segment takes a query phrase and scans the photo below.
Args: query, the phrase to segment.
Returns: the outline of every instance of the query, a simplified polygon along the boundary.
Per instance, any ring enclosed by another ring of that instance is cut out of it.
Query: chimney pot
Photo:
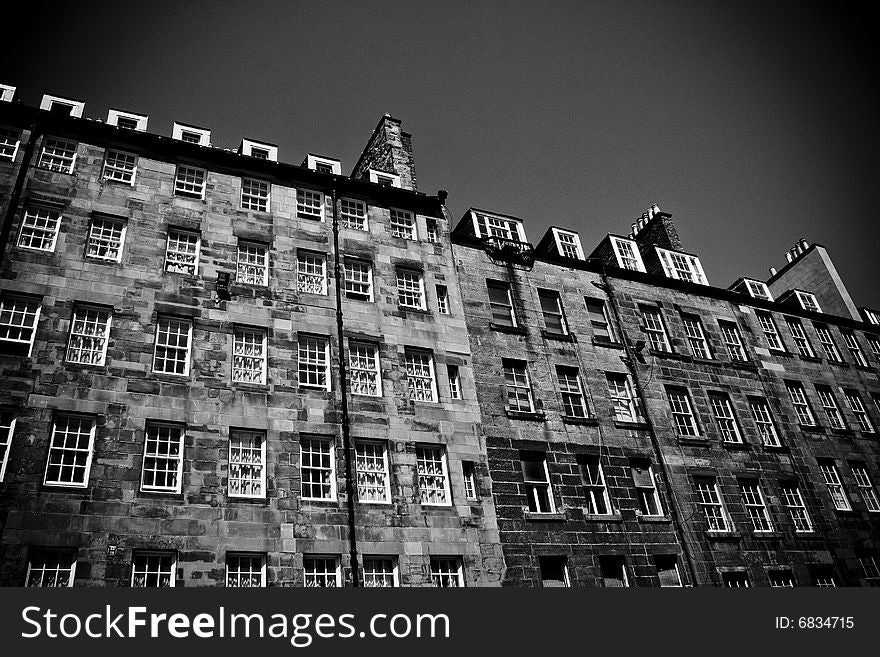
[[[776,268],[774,267],[770,267],[769,270],[771,276],[775,276],[777,272]]]
[[[793,257],[791,251],[789,251],[785,254],[787,262],[790,263],[793,261]]]
[[[809,247],[809,243],[803,238],[801,238],[799,242],[799,243],[804,251]]]

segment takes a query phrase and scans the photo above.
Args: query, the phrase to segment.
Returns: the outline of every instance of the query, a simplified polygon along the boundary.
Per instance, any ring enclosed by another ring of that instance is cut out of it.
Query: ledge
[[[787,453],[791,453],[790,447],[784,444],[781,444],[777,446],[770,445],[766,445],[762,444],[762,449],[766,452]]]
[[[541,329],[541,334],[545,339],[558,341],[569,342],[575,342],[577,341],[573,333],[568,333],[568,334],[551,331],[547,329]]]
[[[870,366],[864,366],[856,364],[854,364],[855,369],[866,372],[872,372],[876,369],[875,368]]]
[[[566,424],[590,426],[597,426],[599,423],[598,419],[594,417],[579,417],[563,415],[561,417],[562,422]]]
[[[644,422],[635,422],[615,420],[613,422],[613,426],[617,428],[627,429],[644,430],[649,430],[649,425]]]
[[[806,361],[807,362],[818,363],[822,362],[822,359],[814,356],[814,357],[799,355],[800,360]]]
[[[591,342],[596,346],[598,346],[615,349],[624,349],[624,345],[619,342],[593,337]]]
[[[692,357],[692,362],[698,364],[702,364],[716,366],[722,366],[726,363],[717,359],[708,359],[704,358]]]
[[[430,310],[398,305],[398,311],[401,312],[412,313],[418,315],[430,315],[432,314]]]
[[[709,447],[710,443],[709,439],[704,437],[694,436],[683,436],[679,435],[677,438],[678,443],[681,445],[698,446]]]
[[[752,538],[760,540],[762,539],[769,540],[779,540],[783,539],[783,535],[780,531],[760,532],[755,532],[751,532]]]
[[[623,521],[622,516],[618,513],[605,515],[603,514],[591,514],[584,512],[583,515],[585,521],[592,522],[597,522],[620,523]]]
[[[738,531],[724,532],[710,531],[706,531],[705,534],[708,539],[712,541],[737,541],[741,540],[742,536]]]
[[[839,428],[831,428],[829,432],[833,435],[853,437],[855,434],[853,430],[846,428],[841,429]]]
[[[669,351],[663,351],[652,349],[650,349],[650,354],[656,357],[671,359],[690,362],[692,360],[690,356]]]
[[[739,443],[735,442],[725,441],[721,441],[721,445],[726,449],[732,450],[747,451],[752,451],[752,445],[744,441]]]
[[[533,521],[559,522],[563,522],[567,519],[564,513],[541,513],[528,511],[524,511],[524,517],[526,520]]]
[[[543,412],[531,412],[517,411],[509,409],[505,409],[507,416],[512,419],[526,420],[543,422],[547,419]]]
[[[514,326],[510,326],[502,325],[491,322],[489,325],[490,329],[498,332],[516,334],[521,335],[525,335],[528,333],[524,327]]]
[[[647,516],[639,514],[638,519],[639,522],[650,523],[671,523],[671,518],[668,516]]]
[[[749,361],[730,361],[730,366],[736,369],[757,372],[759,368],[757,365]]]
[[[826,434],[825,430],[822,426],[818,425],[810,425],[798,424],[799,431],[805,433]]]

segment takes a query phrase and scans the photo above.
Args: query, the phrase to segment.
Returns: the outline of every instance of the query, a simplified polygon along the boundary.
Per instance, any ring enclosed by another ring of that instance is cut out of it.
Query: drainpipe
[[[8,242],[15,212],[19,204],[20,197],[37,141],[42,133],[42,122],[38,119],[29,126],[30,134],[28,141],[25,145],[21,163],[3,220],[2,228],[0,232],[0,266],[1,268],[5,259],[7,242]]]
[[[342,303],[342,276],[339,243],[339,231],[336,183],[332,189],[333,218],[334,262],[334,276],[336,291],[336,316],[339,356],[339,375],[341,392],[342,428],[345,473],[351,572],[353,587],[360,587],[360,579],[358,565],[358,554],[356,540],[355,501],[355,489],[352,478],[352,456],[350,434],[350,421],[348,411],[347,371],[345,354]]]

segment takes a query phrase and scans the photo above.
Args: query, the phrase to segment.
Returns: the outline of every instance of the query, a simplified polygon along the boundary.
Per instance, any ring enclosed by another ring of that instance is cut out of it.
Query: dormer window
[[[862,309],[865,318],[868,323],[875,325],[880,325],[880,312],[866,308]]]
[[[797,299],[802,309],[815,312],[822,312],[815,296],[811,293],[796,290],[795,293]]]
[[[2,84],[0,84],[0,102],[12,102],[15,95],[16,87]]]
[[[84,107],[84,102],[46,94],[44,94],[41,101],[40,109],[58,113],[81,119]]]
[[[242,155],[252,157],[258,159],[273,161],[277,162],[278,156],[278,147],[272,144],[263,143],[248,139],[243,139],[238,152]]]
[[[401,187],[400,176],[398,175],[372,169],[369,169],[369,178],[371,182],[388,187]]]
[[[513,241],[526,242],[525,232],[520,221],[515,219],[477,212],[473,212],[472,214],[476,236],[484,238],[495,237]]]
[[[303,164],[313,171],[330,174],[341,175],[341,162],[336,159],[308,154],[306,160]]]
[[[252,148],[250,153],[251,157],[258,159],[269,160],[269,151],[265,149],[259,148]]]
[[[618,266],[624,269],[642,272],[646,272],[639,250],[635,241],[610,235],[610,240],[617,260]]]
[[[579,238],[577,233],[556,228],[552,228],[557,248],[558,253],[562,256],[566,258],[581,260],[585,259]]]
[[[210,146],[210,130],[175,122],[173,125],[172,138],[183,142],[197,144],[203,146]]]
[[[146,131],[148,122],[148,116],[112,109],[108,110],[107,124],[123,129],[138,131]]]
[[[201,141],[201,136],[197,133],[183,130],[181,133],[180,140],[188,143],[199,144]]]
[[[665,273],[667,277],[704,285],[708,285],[698,257],[680,252],[663,249],[659,247],[655,247],[660,258]]]
[[[773,301],[773,297],[770,293],[769,289],[765,283],[751,279],[744,279],[745,286],[747,291],[752,298],[763,299],[769,301]]]

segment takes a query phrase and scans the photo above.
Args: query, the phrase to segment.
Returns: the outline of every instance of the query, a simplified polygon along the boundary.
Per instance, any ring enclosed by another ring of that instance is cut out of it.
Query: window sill
[[[753,363],[746,361],[731,361],[730,364],[734,369],[738,369],[742,370],[755,372],[758,370],[758,366]]]
[[[71,371],[94,372],[108,368],[111,364],[107,363],[107,359],[105,359],[105,363],[99,364],[91,364],[70,362],[65,360],[64,363],[64,368]]]
[[[817,357],[812,357],[801,355],[799,355],[800,360],[807,362],[818,363],[820,363],[822,359]]]
[[[726,364],[716,359],[708,358],[696,357],[692,357],[692,362],[699,364],[712,365],[716,366]]]
[[[528,412],[505,409],[507,416],[512,419],[527,420],[543,422],[547,419],[543,412]]]
[[[264,392],[268,391],[270,387],[268,383],[261,384],[241,382],[233,382],[229,384],[232,390],[252,391]]]
[[[581,417],[562,415],[561,418],[563,423],[573,425],[596,426],[599,424],[598,419],[593,417]]]
[[[522,335],[526,335],[527,332],[525,328],[517,326],[509,326],[498,324],[492,322],[489,326],[491,330],[498,331],[498,332],[516,334]]]
[[[563,522],[567,519],[564,513],[541,513],[529,511],[524,511],[524,518],[530,521]]]
[[[542,336],[546,339],[551,340],[566,342],[575,342],[577,341],[574,335],[570,333],[560,333],[548,330],[549,329],[542,329],[541,332]]]
[[[853,430],[845,428],[831,428],[830,431],[832,435],[845,436],[852,437],[855,435]]]
[[[696,436],[688,436],[678,435],[677,440],[680,445],[691,446],[700,446],[707,447],[711,444],[708,438]]]
[[[668,351],[663,351],[652,349],[650,349],[650,354],[656,357],[663,358],[678,360],[683,361],[691,361],[690,357],[685,355],[674,352]]]
[[[725,449],[737,451],[752,451],[752,445],[744,441],[739,443],[735,442],[727,441],[722,441],[721,444]]]
[[[650,523],[657,523],[661,524],[666,523],[670,523],[672,519],[668,516],[650,516],[640,514],[639,513],[637,517],[639,522]]]
[[[708,539],[714,541],[737,541],[741,540],[742,536],[739,532],[735,531],[723,532],[709,530],[705,532]]]
[[[585,521],[594,522],[621,523],[623,520],[621,514],[617,513],[611,514],[592,514],[584,512],[583,515]]]
[[[618,349],[624,349],[624,345],[622,343],[610,340],[607,340],[600,338],[593,337],[592,342],[594,345],[603,347],[607,348]]]
[[[757,539],[778,540],[783,538],[783,533],[776,531],[771,531],[767,532],[752,532],[752,538]]]
[[[148,380],[153,380],[161,382],[176,383],[186,383],[191,381],[191,374],[176,374],[152,372],[145,378]]]
[[[777,446],[771,445],[762,445],[763,451],[767,452],[786,453],[790,453],[790,448],[783,444]]]
[[[627,429],[644,430],[649,430],[649,426],[646,422],[631,421],[613,420],[613,426],[617,428]]]
[[[874,368],[870,366],[864,366],[856,364],[854,364],[855,369],[865,372],[870,372],[874,371],[875,368]]]
[[[809,425],[799,424],[798,427],[801,432],[806,433],[825,434],[826,432],[824,428],[818,425]]]
[[[850,365],[844,361],[828,360],[829,363],[838,367],[845,369],[849,369]]]
[[[431,315],[432,313],[428,309],[411,307],[404,306],[398,305],[398,309],[400,312],[411,313],[421,315]]]

